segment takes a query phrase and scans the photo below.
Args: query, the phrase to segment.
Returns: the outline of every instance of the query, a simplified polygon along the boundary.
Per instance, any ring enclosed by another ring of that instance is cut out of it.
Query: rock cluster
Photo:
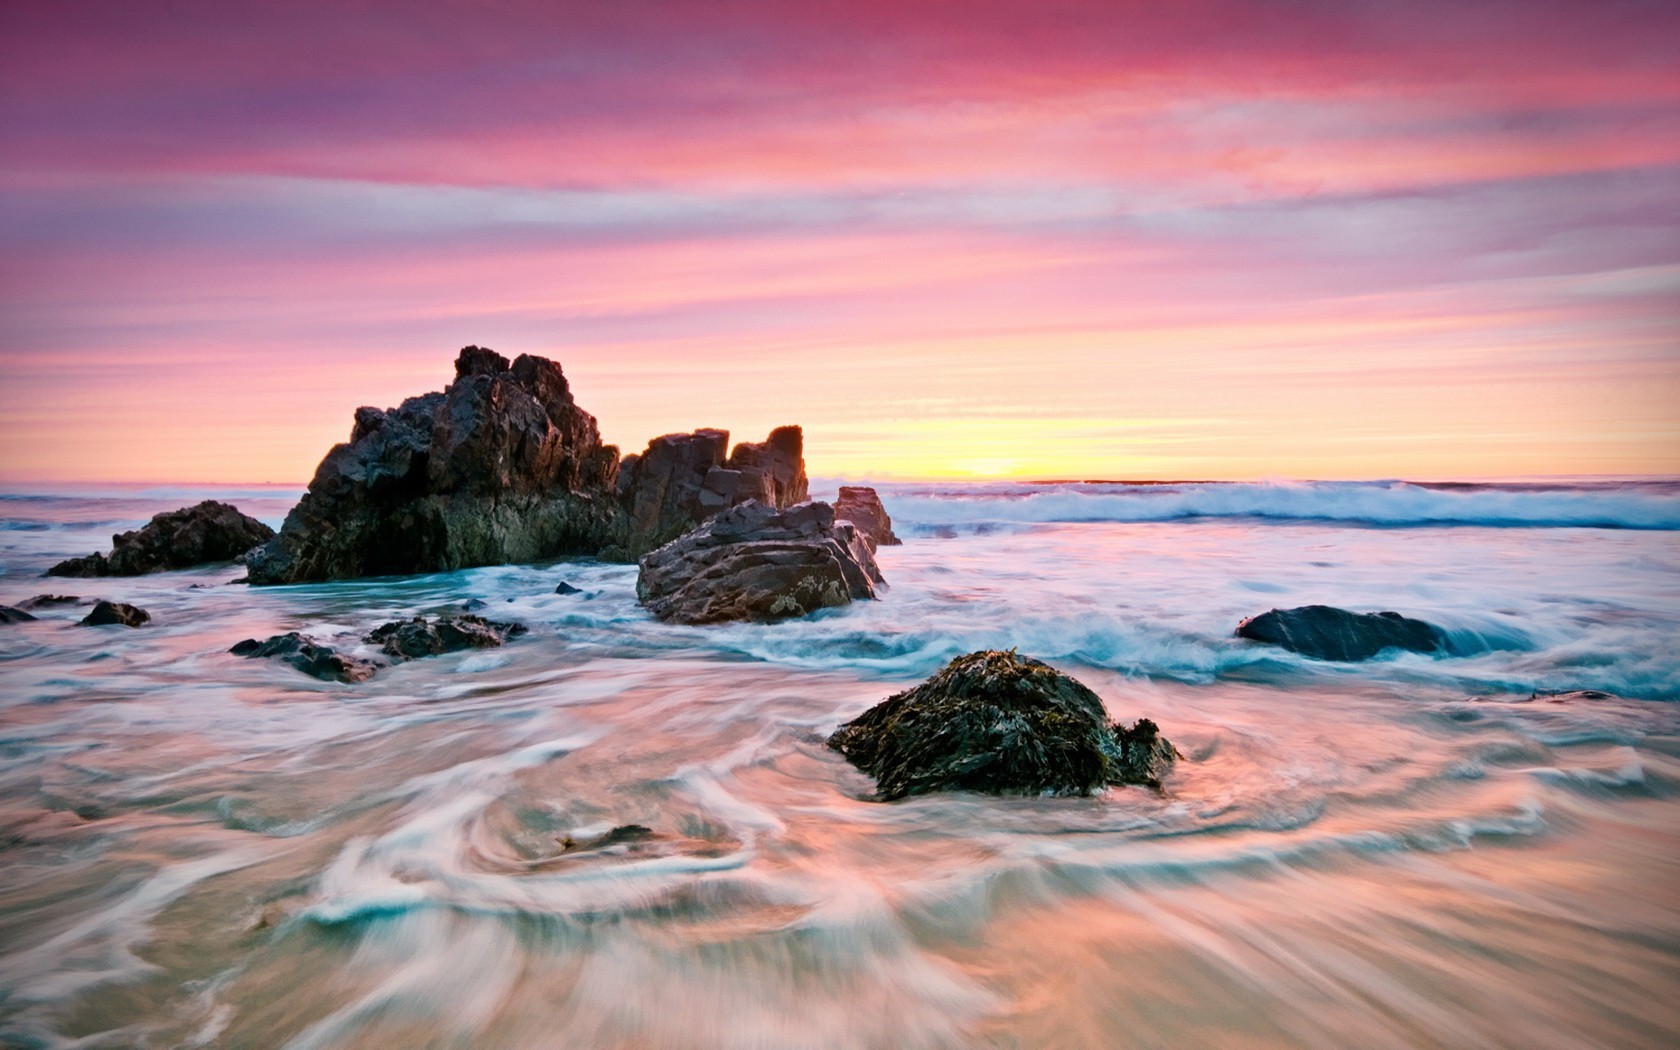
[[[89,626],[118,625],[138,628],[150,620],[150,613],[131,604],[99,600],[88,615],[79,621],[79,625]]]
[[[641,558],[637,597],[659,620],[688,624],[705,624],[736,620],[771,621],[806,615],[819,609],[875,597],[883,582],[868,544],[851,523],[835,521],[833,507],[821,502],[804,503],[782,510],[754,500],[726,510],[699,527]]]
[[[966,790],[1002,794],[1086,795],[1115,783],[1158,786],[1179,754],[1146,718],[1129,728],[1109,723],[1101,700],[1083,684],[1037,660],[995,650],[961,655],[921,685],[890,697],[841,727],[827,743],[877,780],[877,797],[886,801],[939,790]]]
[[[1386,649],[1399,649],[1422,653],[1440,652],[1446,648],[1445,633],[1437,626],[1390,611],[1362,614],[1324,605],[1312,605],[1284,610],[1275,609],[1245,620],[1235,630],[1239,637],[1274,645],[1305,655],[1331,661],[1357,661],[1371,658]]]
[[[875,488],[860,486],[841,486],[834,506],[837,519],[849,521],[854,524],[870,543],[872,547],[900,545],[902,541],[893,532],[891,519],[881,502]]]
[[[625,457],[620,469],[618,487],[628,518],[624,547],[627,554],[636,555],[650,551],[694,528],[719,511],[752,499],[778,509],[805,501],[809,489],[802,456],[802,430],[795,425],[775,429],[764,443],[739,443],[726,458],[729,436],[725,430],[707,429],[655,438],[643,453]]]
[[[248,638],[232,646],[228,652],[250,658],[270,658],[280,660],[310,676],[323,680],[350,683],[362,682],[372,677],[379,667],[374,662],[343,654],[295,631],[258,641]]]
[[[430,622],[420,615],[410,620],[390,622],[379,627],[364,637],[366,643],[379,645],[386,655],[397,660],[412,659],[469,649],[490,648],[500,646],[509,638],[524,634],[528,629],[522,624],[493,621],[471,614],[441,616]]]
[[[113,549],[109,555],[97,553],[60,562],[47,571],[48,576],[92,577],[99,576],[133,576],[157,571],[186,568],[201,564],[234,560],[276,535],[268,526],[227,504],[208,499],[194,506],[156,515],[143,528],[113,536]]]

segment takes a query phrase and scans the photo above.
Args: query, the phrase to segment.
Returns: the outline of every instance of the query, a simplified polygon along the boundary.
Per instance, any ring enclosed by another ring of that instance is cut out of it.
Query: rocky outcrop
[[[95,605],[88,615],[79,621],[79,625],[89,626],[118,625],[137,628],[148,622],[151,618],[148,612],[130,604],[100,600]]]
[[[870,543],[872,547],[900,545],[902,541],[893,533],[891,520],[874,488],[861,486],[840,486],[835,506],[835,518],[852,522]]]
[[[500,646],[509,638],[524,634],[528,630],[523,624],[492,621],[476,615],[443,615],[429,622],[421,615],[405,621],[395,621],[382,625],[363,638],[365,642],[378,645],[385,654],[397,660],[413,659],[468,649],[490,648]]]
[[[407,399],[395,409],[358,408],[349,442],[334,447],[320,464],[305,496],[286,518],[279,535],[248,559],[251,583],[268,584],[433,571],[595,552],[618,532],[620,512],[612,490],[617,464],[617,449],[601,443],[595,419],[576,405],[559,366],[544,358],[523,355],[512,362],[487,349],[469,345],[456,359],[456,379],[442,392]]]
[[[20,608],[10,606],[0,605],[0,624],[12,624],[33,621],[38,618]]]
[[[371,661],[346,655],[296,632],[290,632],[260,641],[248,638],[230,648],[229,653],[250,658],[268,658],[277,659],[317,679],[347,683],[362,682],[372,677],[380,665]]]
[[[682,535],[720,511],[753,499],[780,510],[806,500],[809,489],[802,456],[802,430],[796,426],[776,428],[764,443],[739,443],[726,458],[729,436],[725,430],[707,429],[655,438],[641,455],[626,456],[619,473],[619,489],[628,517],[624,549],[629,555],[642,554]]]
[[[1239,637],[1274,645],[1305,655],[1331,661],[1357,661],[1371,658],[1386,649],[1399,649],[1422,653],[1440,652],[1446,648],[1444,631],[1434,625],[1389,611],[1365,614],[1354,613],[1336,607],[1312,605],[1284,610],[1276,609],[1242,621],[1235,632]]]
[[[893,695],[846,724],[830,737],[827,744],[877,780],[877,796],[884,801],[935,791],[964,790],[1001,794],[1087,795],[1116,783],[1158,786],[1179,754],[1148,718],[1129,728],[1109,722],[1100,698],[1081,683],[1037,660],[995,650],[959,656],[921,686]]]
[[[804,503],[782,510],[754,500],[724,511],[692,531],[641,558],[637,596],[655,617],[669,622],[703,624],[740,620],[771,621],[806,615],[819,609],[875,597],[883,581],[867,543],[851,523],[835,521],[833,507],[821,502]]]
[[[143,528],[113,536],[113,548],[109,556],[98,553],[61,562],[46,571],[49,576],[91,577],[100,576],[132,576],[158,571],[186,568],[202,564],[235,560],[275,536],[274,530],[230,505],[208,499],[192,507],[156,515]]]

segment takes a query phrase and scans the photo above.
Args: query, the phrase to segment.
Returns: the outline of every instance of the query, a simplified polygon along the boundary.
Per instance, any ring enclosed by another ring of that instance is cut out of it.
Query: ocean
[[[47,592],[130,601],[152,613],[144,629],[74,627],[84,608],[36,609],[40,622],[0,626],[0,1045],[23,1047],[705,1047],[1674,1047],[1680,1032],[1680,481],[1577,479],[1486,483],[880,484],[903,546],[881,549],[884,598],[780,624],[685,628],[654,623],[634,602],[635,567],[586,560],[277,588],[232,585],[243,569],[227,565],[127,579],[40,579],[54,560],[99,550],[155,513],[214,496],[278,526],[297,491],[164,488],[0,497],[0,604]],[[964,652],[1008,647],[1049,662],[1098,691],[1115,719],[1153,718],[1184,756],[1160,792],[1130,786],[1085,799],[944,795],[872,802],[872,781],[823,745],[835,726]],[[233,642],[295,629],[342,647],[385,620],[455,609],[473,598],[531,631],[502,648],[403,663],[355,686],[315,681],[278,662],[229,655]],[[1449,652],[1330,664],[1235,638],[1244,616],[1311,602],[1416,615],[1446,629]],[[601,844],[609,829],[633,823],[649,834]],[[1557,702],[1545,694],[1573,689],[1614,695]]]

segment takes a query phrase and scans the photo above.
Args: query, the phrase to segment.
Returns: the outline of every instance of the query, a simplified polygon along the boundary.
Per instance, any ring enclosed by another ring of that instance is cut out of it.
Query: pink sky
[[[347,3],[0,4],[0,480],[302,482],[360,406],[440,387],[461,344],[554,356],[609,439],[633,451],[658,433],[713,424],[752,438],[785,421],[804,424],[811,472],[829,476],[1419,477],[1680,472],[1680,14],[1673,1],[1019,3]]]

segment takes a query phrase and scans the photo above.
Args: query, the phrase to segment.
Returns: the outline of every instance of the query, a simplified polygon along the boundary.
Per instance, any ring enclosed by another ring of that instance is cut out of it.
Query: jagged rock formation
[[[150,620],[150,613],[131,604],[99,600],[88,615],[77,623],[86,626],[119,625],[136,628],[141,626]]]
[[[720,511],[753,499],[778,509],[805,502],[809,489],[802,456],[802,430],[795,425],[775,429],[764,443],[741,443],[725,458],[729,437],[727,431],[707,429],[655,438],[641,455],[627,456],[620,467],[619,491],[629,518],[624,546],[628,554],[643,554],[685,533]]]
[[[267,525],[238,511],[234,506],[208,499],[195,506],[155,515],[142,529],[113,535],[113,550],[108,556],[99,553],[63,561],[46,571],[49,576],[93,577],[100,576],[133,576],[157,571],[186,568],[201,564],[234,560],[276,535]]]
[[[781,507],[804,498],[806,487],[799,428],[780,428],[762,445],[743,443],[725,460],[726,432],[705,431],[656,439],[643,455],[627,457],[621,471],[617,447],[602,444],[595,418],[576,405],[560,367],[545,358],[523,355],[511,363],[491,350],[469,345],[456,360],[456,378],[444,391],[407,399],[395,409],[358,408],[349,442],[335,446],[322,461],[304,497],[288,516],[279,534],[249,557],[250,583],[269,584],[436,571],[581,554],[628,560],[693,527],[719,509],[756,497]]]
[[[347,683],[362,682],[372,677],[380,665],[371,661],[342,654],[295,631],[261,640],[247,639],[235,644],[228,652],[249,658],[270,658],[277,659],[317,679]]]
[[[1275,645],[1309,656],[1331,661],[1357,661],[1371,658],[1386,649],[1394,648],[1423,653],[1441,652],[1446,649],[1445,633],[1434,625],[1389,611],[1361,615],[1331,606],[1312,605],[1284,610],[1274,609],[1243,621],[1235,631],[1239,637]]]
[[[848,722],[829,738],[828,744],[877,780],[877,796],[884,801],[940,790],[968,790],[999,794],[1087,795],[1114,783],[1158,786],[1179,754],[1150,719],[1141,719],[1131,728],[1109,723],[1100,698],[1083,684],[1039,661],[992,649],[960,656],[923,684],[890,697]]]
[[[840,486],[835,506],[835,518],[852,522],[870,543],[871,547],[900,545],[902,541],[893,533],[891,520],[874,488],[862,486]]]
[[[806,615],[816,610],[874,597],[883,581],[868,545],[850,522],[835,522],[833,508],[822,502],[801,503],[783,511],[754,500],[721,512],[694,530],[641,558],[637,597],[658,619],[685,624],[703,624],[737,620],[771,621]]]
[[[397,660],[414,659],[467,649],[480,649],[500,646],[509,638],[524,634],[528,630],[523,624],[492,621],[476,615],[443,615],[430,622],[420,615],[405,621],[395,621],[382,625],[363,638],[365,642],[379,645],[386,655]]]

